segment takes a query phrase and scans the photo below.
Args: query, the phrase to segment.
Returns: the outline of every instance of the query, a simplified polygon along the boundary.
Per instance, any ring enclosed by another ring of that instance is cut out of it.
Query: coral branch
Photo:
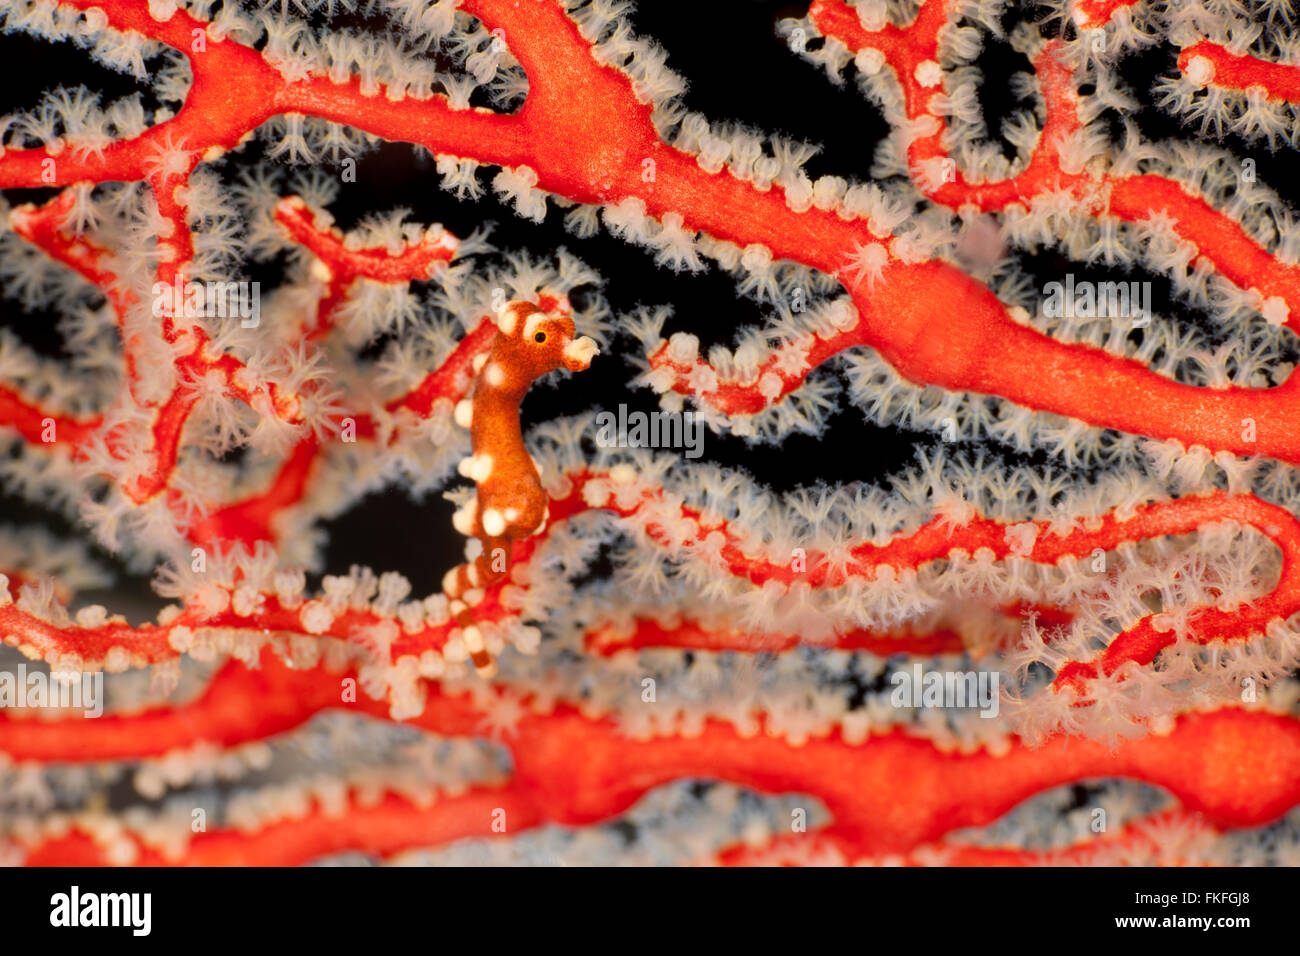
[[[1262,88],[1269,98],[1295,103],[1300,102],[1300,66],[1268,62],[1257,57],[1232,53],[1220,44],[1204,41],[1185,48],[1179,55],[1179,67],[1187,77],[1202,86],[1210,84],[1223,88],[1246,91],[1254,87]]]

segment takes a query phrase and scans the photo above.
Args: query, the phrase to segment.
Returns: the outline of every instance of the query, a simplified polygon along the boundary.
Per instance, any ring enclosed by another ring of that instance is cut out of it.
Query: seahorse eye
[[[539,343],[544,343],[546,340],[546,333],[540,331],[535,334],[534,338],[535,342]]]

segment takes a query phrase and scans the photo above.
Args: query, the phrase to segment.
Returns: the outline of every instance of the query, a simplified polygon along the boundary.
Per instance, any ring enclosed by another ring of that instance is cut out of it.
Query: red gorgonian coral
[[[81,75],[126,93],[69,84],[30,94],[0,124],[7,230],[0,238],[0,474],[13,517],[0,544],[0,666],[0,860],[19,863],[292,863],[356,857],[410,862],[1290,862],[1299,789],[1300,425],[1290,397],[1300,308],[1300,230],[1277,172],[1299,146],[1300,31],[1284,0],[1055,0],[1020,7],[993,0],[818,0],[771,20],[771,56],[879,120],[887,135],[849,130],[853,153],[815,179],[805,170],[817,149],[722,115],[695,113],[672,58],[622,0],[3,0],[8,38],[85,60]],[[443,489],[457,517],[372,523],[343,537],[379,556],[423,548],[422,579],[338,562],[325,530],[394,485],[417,499]],[[422,172],[395,209],[374,159],[386,143]],[[152,575],[162,608],[150,624],[110,572]],[[489,187],[524,220],[478,229]],[[468,540],[462,565],[432,544],[452,523]],[[873,443],[916,450],[881,479]],[[81,699],[104,671],[105,713],[91,716]],[[440,181],[449,223],[422,217]],[[730,273],[716,309],[699,283]],[[738,22],[761,5],[721,5]]]

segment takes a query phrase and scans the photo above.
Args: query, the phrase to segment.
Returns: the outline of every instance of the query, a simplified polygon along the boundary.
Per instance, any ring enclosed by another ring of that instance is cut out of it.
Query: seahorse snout
[[[573,372],[581,371],[588,368],[592,360],[599,352],[598,346],[594,340],[586,336],[581,336],[567,343],[563,350],[563,361],[566,368]]]

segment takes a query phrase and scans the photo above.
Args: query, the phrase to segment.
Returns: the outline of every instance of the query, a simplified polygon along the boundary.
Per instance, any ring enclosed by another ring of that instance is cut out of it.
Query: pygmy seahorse
[[[585,370],[599,350],[594,340],[585,336],[575,338],[575,322],[567,315],[547,312],[527,301],[512,301],[503,306],[494,318],[499,330],[489,352],[474,358],[475,378],[470,396],[456,406],[456,422],[470,430],[472,454],[461,461],[458,472],[476,483],[477,493],[453,516],[453,525],[460,533],[480,539],[484,548],[474,562],[456,567],[445,576],[442,587],[452,602],[452,612],[464,629],[461,636],[477,671],[485,677],[494,673],[494,665],[462,595],[492,583],[507,573],[512,541],[538,533],[545,527],[549,500],[536,465],[524,446],[519,417],[520,404],[532,382],[562,365],[573,372]]]

